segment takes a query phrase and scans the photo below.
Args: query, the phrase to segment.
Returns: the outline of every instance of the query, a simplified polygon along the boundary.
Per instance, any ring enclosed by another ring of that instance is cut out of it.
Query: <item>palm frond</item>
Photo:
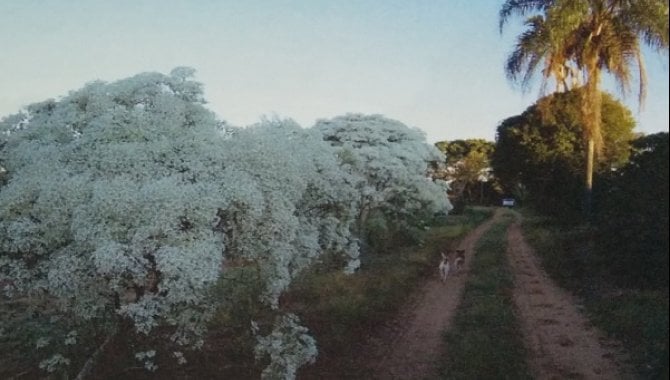
[[[499,13],[499,29],[501,33],[509,18],[515,15],[523,17],[527,16],[530,12],[540,12],[544,11],[551,6],[554,0],[507,0],[503,5]]]
[[[633,71],[637,71],[639,84],[638,99],[642,108],[646,93],[646,74],[641,49],[642,43],[659,51],[668,49],[668,0],[506,0],[500,11],[500,29],[513,16],[524,16],[536,13],[525,20],[526,29],[518,38],[514,50],[506,62],[505,70],[509,79],[520,82],[526,88],[541,66],[544,87],[548,78],[554,77],[558,85],[570,75],[574,78],[577,71],[585,74],[585,84],[590,80],[600,81],[601,71],[609,73],[616,81],[622,94],[626,96],[630,92],[633,79]]]
[[[621,15],[625,19],[627,24],[634,26],[636,31],[640,34],[643,40],[646,45],[657,50],[668,49],[669,43],[669,38],[668,34],[669,28],[669,8],[667,0],[638,0],[631,1],[626,13]]]

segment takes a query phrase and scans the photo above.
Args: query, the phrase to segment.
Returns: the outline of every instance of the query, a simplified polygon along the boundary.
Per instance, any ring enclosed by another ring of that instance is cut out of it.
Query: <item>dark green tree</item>
[[[584,169],[582,155],[585,137],[582,132],[582,120],[580,116],[581,96],[581,89],[566,92],[553,94],[543,98],[520,115],[505,119],[497,129],[497,140],[492,159],[492,165],[495,175],[501,183],[506,192],[513,193],[515,189],[523,188],[527,190],[529,201],[548,213],[564,212],[572,214],[580,210],[581,179]],[[635,124],[633,117],[628,109],[608,94],[601,92],[603,109],[602,118],[604,146],[601,160],[596,167],[596,174],[607,173],[624,165],[629,158],[629,143],[634,137],[632,130]]]
[[[633,71],[637,71],[639,88],[638,94],[641,106],[646,94],[646,74],[642,54],[642,43],[659,51],[668,49],[668,0],[506,0],[500,11],[500,26],[501,30],[512,15],[526,16],[526,31],[519,36],[516,47],[508,59],[505,69],[510,78],[526,84],[535,72],[541,68],[543,83],[551,76],[557,81],[557,88],[566,87],[566,77],[579,78],[580,73],[584,80],[580,112],[582,130],[586,155],[584,175],[585,199],[585,212],[590,213],[591,193],[593,185],[593,173],[605,141],[602,130],[601,115],[604,111],[600,94],[600,80],[603,73],[609,73],[619,84],[625,96],[633,81]]]
[[[600,200],[597,214],[601,253],[609,262],[608,267],[615,280],[622,285],[645,287],[668,287],[669,223],[668,219],[669,201],[669,134],[664,132],[638,138],[633,143],[633,152],[629,163],[619,170],[613,173],[606,189],[595,189],[596,201]]]
[[[442,141],[435,143],[435,146],[446,155],[446,161],[447,165],[452,165],[466,158],[470,153],[475,152],[481,153],[489,157],[495,149],[495,143],[482,139],[457,139],[459,140],[446,141]]]
[[[434,145],[446,155],[445,168],[440,174],[441,178],[450,182],[452,203],[464,202],[469,204],[478,203],[489,203],[492,198],[497,198],[498,188],[490,170],[491,157],[495,148],[495,143],[481,139],[466,139],[464,140],[440,141]]]

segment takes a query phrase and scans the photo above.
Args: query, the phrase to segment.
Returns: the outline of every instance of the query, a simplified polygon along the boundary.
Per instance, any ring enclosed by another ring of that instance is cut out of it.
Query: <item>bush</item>
[[[669,199],[668,133],[660,133],[640,138],[633,143],[634,149],[630,162],[619,171],[615,172],[604,187],[599,188],[597,201],[598,252],[608,264],[612,279],[620,285],[639,287],[667,288],[669,284],[669,227],[668,217]]]

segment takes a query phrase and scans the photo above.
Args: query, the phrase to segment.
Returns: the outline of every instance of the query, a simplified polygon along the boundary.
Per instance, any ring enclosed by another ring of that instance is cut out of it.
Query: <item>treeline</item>
[[[584,215],[584,190],[583,186],[585,147],[586,143],[580,119],[580,97],[578,89],[568,92],[556,93],[541,99],[522,114],[504,120],[497,129],[496,148],[491,160],[494,171],[503,189],[540,212],[554,217],[566,223],[579,223],[589,218],[595,235],[595,253],[601,257],[601,269],[609,273],[613,281],[621,285],[654,286],[668,286],[668,133],[662,133],[646,136],[634,135],[634,120],[629,110],[606,93],[602,94],[602,125],[603,149],[598,153],[594,173],[593,203],[590,215]]]
[[[620,271],[624,278],[612,273],[612,282],[620,284],[631,277],[638,286],[667,284],[667,233],[656,233],[658,226],[667,232],[668,195],[649,200],[623,183],[628,182],[646,189],[646,184],[667,182],[667,172],[663,166],[646,162],[644,183],[634,182],[640,178],[639,169],[634,168],[640,158],[636,156],[630,162],[628,156],[638,154],[635,146],[647,146],[651,155],[662,154],[663,147],[642,139],[631,145],[631,141],[644,137],[632,135],[633,120],[626,108],[601,91],[601,79],[607,74],[617,83],[624,96],[630,91],[634,72],[639,88],[637,92],[640,107],[644,104],[647,80],[642,47],[646,46],[658,53],[668,53],[668,2],[661,0],[622,2],[617,1],[543,2],[507,0],[501,7],[499,17],[501,31],[514,17],[524,20],[524,30],[517,36],[516,43],[505,64],[505,72],[512,81],[527,87],[537,75],[541,77],[543,90],[554,84],[556,93],[538,101],[521,115],[505,120],[498,129],[496,153],[493,166],[507,189],[516,185],[518,194],[542,212],[572,223],[587,221],[594,236],[594,254],[602,259],[600,269],[610,273],[614,267],[621,266],[623,256],[637,257],[625,262],[634,266]],[[652,261],[665,270],[666,274],[643,279],[638,277],[651,266],[642,263]],[[613,246],[610,242],[625,239],[627,244]],[[631,231],[621,238],[621,230]],[[648,216],[660,217],[653,222]],[[666,252],[662,255],[657,253],[661,248]],[[667,134],[659,138],[667,141]],[[581,184],[576,180],[581,175]]]
[[[457,210],[464,204],[499,202],[501,197],[514,197],[518,204],[528,206],[567,225],[590,223],[594,238],[594,252],[600,259],[596,261],[600,270],[607,273],[615,283],[624,286],[655,287],[668,286],[668,132],[645,136],[634,133],[635,122],[630,110],[607,93],[602,93],[602,129],[603,145],[597,156],[594,172],[593,202],[590,215],[584,215],[584,188],[583,184],[586,141],[580,113],[581,96],[578,90],[551,94],[541,99],[521,114],[507,118],[498,126],[495,143],[476,139],[439,142],[435,145],[447,155],[446,168],[441,177],[450,181],[452,200]]]
[[[451,213],[461,213],[467,205],[499,205],[502,190],[491,169],[491,157],[495,150],[495,143],[481,139],[460,139],[458,140],[436,142],[435,146],[446,155],[445,164],[434,168],[433,176],[447,181],[449,185],[449,195],[454,208]]]

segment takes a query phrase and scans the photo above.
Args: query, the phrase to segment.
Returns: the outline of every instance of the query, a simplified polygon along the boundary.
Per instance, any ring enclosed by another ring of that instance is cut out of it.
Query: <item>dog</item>
[[[450,264],[447,255],[443,252],[441,252],[442,259],[438,267],[440,275],[441,281],[445,283],[450,270]]]
[[[465,257],[465,250],[463,249],[458,249],[460,250],[456,250],[456,256],[454,260],[454,265],[456,272],[460,272],[464,263]]]

